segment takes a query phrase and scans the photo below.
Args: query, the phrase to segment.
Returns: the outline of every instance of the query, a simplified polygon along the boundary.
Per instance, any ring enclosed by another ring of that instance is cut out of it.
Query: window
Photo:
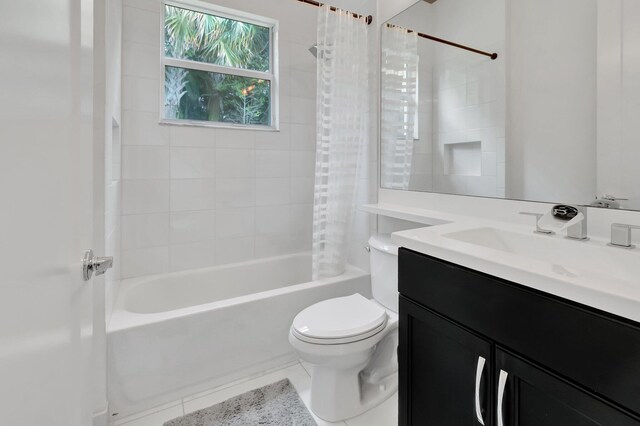
[[[276,23],[263,18],[258,18],[225,9],[212,9],[210,4],[203,8],[167,1],[164,5],[163,100],[162,121],[193,124],[214,123],[221,126],[277,127],[276,112],[276,74],[274,70],[274,34],[276,30]]]

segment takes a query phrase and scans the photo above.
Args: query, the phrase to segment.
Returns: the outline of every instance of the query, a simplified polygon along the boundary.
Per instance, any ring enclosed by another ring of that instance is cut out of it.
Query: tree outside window
[[[167,4],[165,8],[164,31],[164,118],[171,121],[177,120],[201,121],[247,125],[272,126],[272,88],[274,77],[272,69],[272,26],[250,23],[228,17],[205,13]]]

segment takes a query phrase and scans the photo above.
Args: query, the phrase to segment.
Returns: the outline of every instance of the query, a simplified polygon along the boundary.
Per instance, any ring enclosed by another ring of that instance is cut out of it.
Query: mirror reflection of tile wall
[[[501,58],[495,60],[418,38],[419,72],[418,116],[419,138],[414,140],[408,190],[439,192],[497,197],[505,197],[505,61]],[[466,1],[473,7],[459,8],[459,2],[416,3],[412,8],[412,13],[395,17],[391,22],[396,25],[454,40],[471,40],[492,51],[503,53],[505,44],[504,1],[491,1],[489,5]],[[476,37],[475,33],[482,33],[482,37]],[[418,14],[413,12],[418,7]]]
[[[418,137],[411,142],[413,148],[404,158],[409,178],[401,189],[588,205],[592,206],[640,210],[640,42],[640,2],[635,0],[485,0],[438,0],[434,2],[420,1],[390,20],[392,24],[446,39],[485,51],[499,53],[499,58],[494,60],[425,39],[418,39],[419,70],[418,75]],[[381,183],[385,188],[385,173],[392,169],[396,175],[401,172],[385,163],[394,161],[385,155],[385,146],[399,143],[381,132]],[[381,117],[384,123],[385,108],[383,104]],[[382,41],[384,51],[385,35],[383,30]]]

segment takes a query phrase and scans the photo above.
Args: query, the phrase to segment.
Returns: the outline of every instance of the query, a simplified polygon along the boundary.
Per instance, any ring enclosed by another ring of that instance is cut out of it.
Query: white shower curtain
[[[317,149],[316,156],[313,230],[313,262],[312,269],[313,279],[325,278],[338,275],[345,271],[348,249],[348,237],[354,214],[358,176],[364,146],[368,138],[369,120],[369,98],[368,31],[365,19],[356,19],[350,13],[341,10],[331,11],[327,5],[320,7],[318,20],[317,89]]]
[[[390,189],[409,190],[414,145],[414,141],[417,137],[418,83],[418,68],[419,58],[417,46],[417,34],[413,32],[409,33],[406,29],[384,25],[382,36],[381,73],[381,132],[382,148],[381,163],[382,169],[381,173],[382,187]]]

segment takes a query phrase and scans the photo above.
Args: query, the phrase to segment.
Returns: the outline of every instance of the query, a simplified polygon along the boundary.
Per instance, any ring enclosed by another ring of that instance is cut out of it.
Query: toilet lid
[[[357,293],[350,296],[330,299],[315,304],[303,310],[294,318],[292,330],[299,339],[316,343],[332,343],[338,339],[340,344],[358,340],[371,336],[382,330],[386,324],[387,317],[386,310],[377,304]]]

